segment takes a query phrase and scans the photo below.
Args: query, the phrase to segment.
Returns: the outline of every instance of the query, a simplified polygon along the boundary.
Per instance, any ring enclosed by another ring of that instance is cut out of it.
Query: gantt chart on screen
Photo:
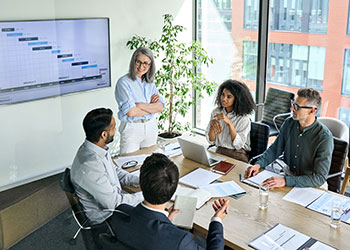
[[[109,34],[108,18],[96,19],[56,20],[33,21],[0,22],[0,104],[7,104],[37,99],[69,93],[110,86]]]

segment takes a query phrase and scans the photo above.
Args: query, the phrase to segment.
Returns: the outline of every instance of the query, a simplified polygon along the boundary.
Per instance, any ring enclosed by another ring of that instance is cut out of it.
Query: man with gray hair
[[[265,180],[262,184],[271,188],[276,187],[290,186],[305,187],[320,187],[325,183],[328,175],[331,163],[333,148],[334,148],[332,135],[328,128],[318,121],[316,115],[321,106],[322,99],[319,92],[311,88],[298,89],[296,100],[291,102],[291,109],[293,116],[285,121],[282,126],[279,134],[273,144],[264,152],[262,156],[258,158],[255,165],[248,167],[245,173],[246,178],[257,174],[260,168],[264,168],[271,163],[283,155],[284,161],[288,166],[293,175],[282,177],[272,177]]]

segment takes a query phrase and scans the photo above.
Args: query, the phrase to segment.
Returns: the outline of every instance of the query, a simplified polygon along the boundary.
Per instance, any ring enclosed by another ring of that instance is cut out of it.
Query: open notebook
[[[197,200],[196,204],[196,208],[198,209],[202,206],[209,200],[212,198],[210,193],[207,191],[203,189],[193,189],[185,187],[179,185],[175,193],[171,199],[173,201],[174,201],[176,196],[195,197]]]

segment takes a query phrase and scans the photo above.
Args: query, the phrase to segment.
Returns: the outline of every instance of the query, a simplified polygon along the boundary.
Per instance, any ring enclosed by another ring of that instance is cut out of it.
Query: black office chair
[[[263,123],[251,122],[250,140],[251,146],[251,151],[247,154],[249,154],[249,159],[250,159],[249,163],[253,164],[257,157],[261,155],[267,149],[270,130],[269,126]]]
[[[75,244],[76,238],[81,231],[85,247],[88,250],[94,250],[119,249],[121,248],[116,248],[117,240],[113,231],[111,227],[107,221],[97,225],[93,225],[86,216],[82,206],[75,192],[74,186],[71,182],[70,177],[70,169],[66,168],[60,181],[61,189],[65,192],[71,206],[73,218],[74,218],[79,227],[79,228],[73,237],[70,241],[70,244]]]
[[[287,119],[291,114],[290,108],[291,102],[294,98],[294,93],[287,91],[279,89],[273,88],[269,88],[267,93],[265,102],[257,105],[257,107],[263,107],[263,115],[262,120],[258,122],[268,125],[270,128],[270,136],[277,136],[280,128],[285,119]]]
[[[335,192],[340,193],[341,177],[343,172],[343,168],[348,151],[348,142],[346,142],[346,141],[333,136],[334,142],[334,149],[333,151],[331,165],[328,177],[327,176],[328,190]]]

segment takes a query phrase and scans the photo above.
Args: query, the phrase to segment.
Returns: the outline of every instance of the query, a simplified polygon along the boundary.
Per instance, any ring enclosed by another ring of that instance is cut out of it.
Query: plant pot
[[[161,137],[163,139],[173,139],[182,135],[182,134],[174,132],[170,135],[168,132],[165,132],[157,135],[159,136],[157,137]]]

